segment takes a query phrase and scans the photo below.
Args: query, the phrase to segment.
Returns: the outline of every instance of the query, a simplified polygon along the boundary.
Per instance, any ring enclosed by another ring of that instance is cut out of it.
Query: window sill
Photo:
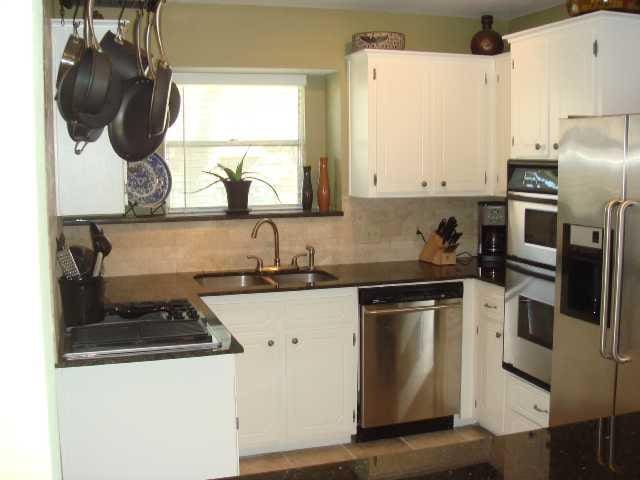
[[[88,225],[90,221],[99,224],[123,224],[156,223],[188,222],[203,221],[255,220],[265,218],[306,218],[329,217],[341,217],[345,214],[341,211],[333,210],[326,212],[321,212],[317,210],[308,211],[304,211],[300,209],[294,209],[290,210],[259,210],[251,211],[246,214],[228,214],[224,212],[206,213],[176,213],[141,216],[90,216],[80,217],[70,216],[62,217],[63,226],[77,226]]]

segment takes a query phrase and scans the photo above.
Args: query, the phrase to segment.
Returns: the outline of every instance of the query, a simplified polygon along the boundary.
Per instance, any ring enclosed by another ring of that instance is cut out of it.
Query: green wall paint
[[[539,12],[516,18],[509,22],[509,32],[512,33],[543,25],[557,21],[563,20],[569,17],[565,3]]]

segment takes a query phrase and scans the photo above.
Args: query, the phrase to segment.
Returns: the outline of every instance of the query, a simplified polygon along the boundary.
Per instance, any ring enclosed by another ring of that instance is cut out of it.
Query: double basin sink
[[[194,278],[200,285],[206,288],[218,291],[241,290],[265,286],[270,286],[274,288],[293,288],[312,287],[325,282],[338,280],[336,276],[321,270],[284,270],[276,272],[233,272],[211,273],[196,275]]]

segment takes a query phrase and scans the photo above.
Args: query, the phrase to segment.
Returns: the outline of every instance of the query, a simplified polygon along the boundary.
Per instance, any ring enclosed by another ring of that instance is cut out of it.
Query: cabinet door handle
[[[422,185],[423,188],[426,188],[428,186],[428,182],[426,181],[422,181],[421,185]]]
[[[538,151],[542,149],[542,145],[538,143],[535,144],[535,149]]]
[[[553,145],[553,149],[555,150],[559,150],[559,143],[554,143]]]
[[[446,181],[442,181],[441,184],[442,187],[446,187],[447,186],[447,182]]]
[[[502,337],[502,333],[500,332],[496,332],[495,336],[497,337],[495,338],[499,338],[498,339]]]
[[[484,307],[489,309],[493,309],[497,310],[497,306],[488,304],[489,303],[484,303]]]
[[[544,409],[540,408],[537,404],[534,404],[533,409],[534,407],[534,410],[540,413],[547,414],[549,413],[549,410]]]
[[[292,344],[297,345],[299,342],[298,338],[294,337],[292,340]]]
[[[267,344],[269,347],[273,347],[275,343],[274,340],[269,340],[267,343]]]

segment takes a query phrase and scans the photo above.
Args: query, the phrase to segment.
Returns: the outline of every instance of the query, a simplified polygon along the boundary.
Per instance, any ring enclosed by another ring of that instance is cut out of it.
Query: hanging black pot
[[[227,213],[249,213],[248,204],[248,198],[250,187],[252,182],[247,180],[237,181],[232,181],[224,180],[223,182],[226,191],[228,204]]]

